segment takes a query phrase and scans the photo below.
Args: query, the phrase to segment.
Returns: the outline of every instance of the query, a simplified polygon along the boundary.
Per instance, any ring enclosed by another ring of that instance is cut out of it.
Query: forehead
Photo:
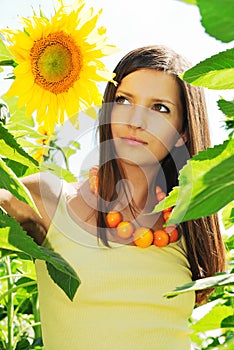
[[[152,69],[140,69],[129,74],[123,78],[117,89],[117,93],[119,91],[128,92],[137,96],[144,96],[150,98],[155,98],[170,97],[174,99],[179,98],[180,94],[180,89],[179,85],[174,76],[165,72]]]

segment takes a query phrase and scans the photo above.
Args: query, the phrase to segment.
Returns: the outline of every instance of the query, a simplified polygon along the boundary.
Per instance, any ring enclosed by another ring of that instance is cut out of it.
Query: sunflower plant
[[[22,30],[4,29],[0,30],[0,75],[7,79],[9,89],[0,100],[0,187],[8,190],[18,199],[25,202],[37,211],[36,207],[29,192],[22,184],[20,177],[43,170],[49,170],[68,181],[76,181],[75,176],[70,172],[68,158],[80,149],[79,143],[71,140],[65,150],[59,143],[59,126],[68,120],[77,128],[78,113],[83,110],[92,117],[96,116],[94,106],[100,106],[102,99],[99,83],[113,81],[114,76],[105,66],[102,61],[103,57],[115,52],[115,46],[107,43],[106,28],[97,25],[102,11],[95,12],[93,8],[86,8],[85,0],[74,0],[73,5],[66,5],[65,1],[58,0],[53,15],[49,18],[40,10],[38,16],[35,10],[30,18],[21,18]],[[43,345],[40,327],[40,319],[37,298],[37,289],[34,266],[34,259],[44,260],[51,277],[72,302],[80,283],[79,277],[69,264],[57,253],[39,246],[31,239],[17,222],[3,211],[0,207],[0,349],[10,350],[19,349],[41,349]],[[64,169],[57,163],[53,152],[61,152],[65,165]]]

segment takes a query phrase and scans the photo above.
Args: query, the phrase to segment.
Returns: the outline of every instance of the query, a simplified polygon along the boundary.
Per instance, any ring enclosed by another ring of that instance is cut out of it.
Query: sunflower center
[[[56,43],[47,47],[41,55],[38,61],[38,66],[39,70],[46,80],[51,82],[60,81],[70,74],[71,69],[70,68],[72,64],[72,57],[70,51],[65,47],[60,44]]]
[[[62,31],[50,34],[47,37],[36,40],[30,52],[32,72],[34,76],[34,81],[42,88],[55,94],[59,94],[68,91],[79,78],[80,72],[82,68],[82,56],[79,48],[71,37]]]

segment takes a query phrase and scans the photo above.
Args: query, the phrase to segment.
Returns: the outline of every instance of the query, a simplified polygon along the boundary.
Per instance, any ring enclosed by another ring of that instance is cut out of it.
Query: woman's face
[[[174,77],[164,72],[151,69],[141,69],[126,76],[121,82],[117,89],[113,108],[111,116],[111,128],[117,157],[121,159],[123,162],[132,163],[143,166],[152,165],[163,160],[174,146],[181,141],[181,135],[183,114],[183,110],[180,95],[180,88]]]

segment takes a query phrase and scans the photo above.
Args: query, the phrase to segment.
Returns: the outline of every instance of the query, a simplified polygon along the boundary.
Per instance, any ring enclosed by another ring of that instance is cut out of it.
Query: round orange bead
[[[110,211],[106,216],[106,218],[108,225],[110,228],[114,228],[118,226],[118,225],[122,220],[122,216],[119,212],[115,211]]]
[[[169,235],[163,230],[156,230],[154,233],[154,245],[159,247],[163,247],[168,245],[169,243]]]
[[[171,212],[173,208],[171,207],[163,209],[163,213],[170,212]]]
[[[166,232],[169,236],[169,243],[173,243],[177,241],[179,237],[179,233],[176,227],[177,226],[172,225],[170,226],[165,227],[165,230]]]
[[[125,221],[123,221],[119,223],[116,228],[117,229],[117,233],[120,238],[126,239],[131,237],[134,231],[134,229],[133,225],[129,222]]]
[[[150,246],[152,244],[153,240],[153,233],[150,228],[141,227],[137,229],[136,230],[134,233],[134,241],[135,245],[142,248],[146,248]]]
[[[165,221],[166,222],[167,222],[171,214],[171,212],[167,211],[168,212],[163,212],[163,217]]]

